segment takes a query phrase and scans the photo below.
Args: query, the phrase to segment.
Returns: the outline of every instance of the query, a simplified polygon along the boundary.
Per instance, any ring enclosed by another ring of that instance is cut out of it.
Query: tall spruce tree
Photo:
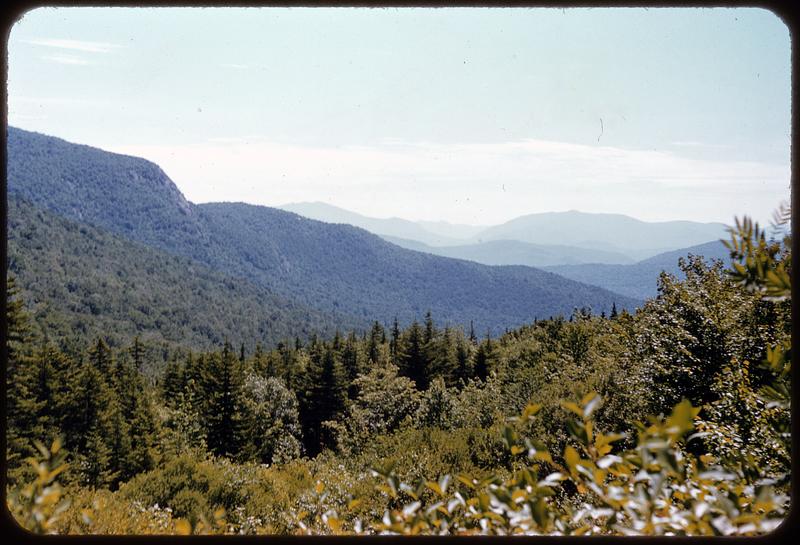
[[[13,276],[9,275],[7,279],[6,310],[6,340],[5,344],[6,368],[6,398],[7,448],[6,457],[10,467],[15,467],[26,457],[33,454],[33,446],[30,442],[30,435],[38,430],[31,429],[36,425],[36,417],[42,406],[36,395],[36,374],[34,370],[31,346],[32,339],[29,318],[24,309],[24,304]]]
[[[479,345],[475,355],[474,372],[474,377],[486,382],[488,378],[492,361],[494,356],[494,348],[491,337],[487,330],[487,337],[485,341]]]
[[[241,398],[244,379],[242,365],[236,356],[230,343],[226,341],[221,353],[213,353],[206,356],[202,377],[202,396],[204,403],[203,419],[206,429],[206,439],[208,447],[214,454],[225,456],[236,456],[242,439],[243,416],[241,409]]]
[[[461,337],[457,340],[456,347],[456,358],[455,381],[456,386],[460,388],[466,385],[469,378],[473,376],[470,354],[470,349],[471,343],[469,344]]]
[[[351,398],[355,396],[356,392],[353,382],[359,374],[361,374],[364,370],[362,351],[361,347],[355,333],[352,330],[344,342],[340,352],[344,381],[347,386],[348,397]]]
[[[95,364],[90,360],[85,360],[70,379],[62,426],[66,440],[66,448],[74,454],[77,462],[75,465],[84,483],[90,486],[101,487],[110,485],[116,477],[112,452],[112,443],[119,438],[114,429],[118,422],[118,401],[107,381]]]
[[[300,414],[306,450],[310,455],[315,455],[323,449],[334,445],[334,439],[322,424],[327,421],[333,421],[344,410],[346,397],[346,387],[343,377],[343,372],[337,351],[330,345],[325,346],[320,343],[312,346],[310,362],[304,378],[305,386],[300,401]]]
[[[381,349],[386,337],[384,327],[377,321],[375,321],[370,331],[367,348],[367,356],[372,366],[378,363],[380,359]]]
[[[400,373],[414,381],[416,387],[420,390],[426,389],[428,385],[428,362],[424,340],[424,331],[418,322],[414,321],[410,327],[405,331],[399,343],[398,352],[398,358]]]
[[[395,317],[393,323],[391,332],[390,349],[390,355],[392,364],[399,367],[399,356],[398,351],[400,339],[400,332],[399,323],[397,317]]]

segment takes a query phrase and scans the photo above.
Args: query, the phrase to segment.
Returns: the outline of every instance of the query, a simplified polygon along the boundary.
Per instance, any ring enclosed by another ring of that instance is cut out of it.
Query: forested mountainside
[[[8,199],[8,272],[15,276],[32,313],[32,320],[43,339],[55,341],[65,339],[79,342],[102,337],[114,348],[129,345],[137,335],[146,344],[161,344],[198,350],[221,346],[226,339],[237,346],[244,342],[274,346],[278,341],[299,338],[305,340],[313,334],[331,336],[337,328],[355,328],[362,322],[343,314],[327,315],[278,296],[264,288],[238,278],[223,275],[191,260],[154,249],[88,225],[68,220],[36,207],[13,194]]]
[[[397,316],[403,325],[431,310],[442,322],[465,325],[473,320],[476,328],[497,333],[538,318],[570,314],[576,306],[609,312],[612,306],[633,309],[640,301],[528,267],[491,267],[401,249],[361,229],[318,222],[272,208],[231,203],[189,204],[169,178],[151,162],[68,143],[58,139],[9,127],[8,164],[8,190],[58,214],[196,261],[222,274],[238,277],[322,312],[353,315],[365,325],[376,319],[384,322]]]
[[[580,282],[588,282],[615,292],[639,299],[646,299],[656,295],[659,276],[663,271],[681,277],[682,272],[678,264],[680,258],[686,258],[690,255],[701,256],[707,261],[729,259],[729,250],[718,240],[683,249],[662,253],[634,264],[623,265],[599,264],[561,265],[546,267],[547,270]]]
[[[70,143],[58,138],[8,127],[7,132],[7,190],[9,194],[16,194],[36,205],[73,220],[95,225],[149,245],[166,249],[186,247],[199,257],[207,247],[204,230],[191,203],[187,201],[175,185],[158,166],[144,159],[106,152],[92,147]]]
[[[541,268],[556,265],[593,263],[626,264],[634,263],[633,259],[621,253],[596,249],[550,244],[536,244],[512,240],[495,240],[478,243],[449,246],[430,246],[414,240],[385,236],[383,238],[401,247],[452,258],[463,259],[489,265],[523,265]]]
[[[517,240],[540,244],[550,244],[555,243],[623,252],[635,259],[642,259],[667,251],[704,243],[726,236],[726,225],[719,223],[701,223],[685,221],[645,222],[621,214],[599,214],[570,211],[533,214],[516,218],[501,225],[491,227],[481,232],[476,238],[481,241],[492,240]]]

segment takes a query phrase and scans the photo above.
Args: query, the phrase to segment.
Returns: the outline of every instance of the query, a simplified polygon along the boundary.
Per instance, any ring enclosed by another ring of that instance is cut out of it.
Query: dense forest
[[[433,311],[407,325],[374,323],[371,328],[285,338],[272,348],[228,331],[217,347],[164,346],[157,365],[139,337],[121,341],[114,331],[93,331],[81,341],[56,342],[43,336],[12,276],[7,285],[7,490],[11,512],[29,530],[52,533],[148,533],[653,534],[760,534],[776,528],[787,512],[790,477],[789,384],[791,332],[790,235],[776,242],[746,219],[731,233],[729,262],[708,264],[699,255],[680,260],[681,275],[661,274],[657,295],[635,311],[577,308],[568,316],[541,319],[498,335],[479,327],[463,328],[440,323]],[[788,212],[777,221],[788,230]]]
[[[307,338],[313,333],[332,336],[337,326],[350,329],[360,325],[359,321],[342,316],[337,318],[276,295],[267,289],[241,279],[224,275],[187,258],[176,256],[129,240],[92,226],[71,221],[39,208],[12,194],[8,199],[8,267],[16,278],[31,311],[32,326],[42,337],[60,343],[78,343],[101,336],[113,349],[132,343],[137,334],[150,357],[148,361],[158,367],[163,366],[164,354],[185,348],[206,349],[220,345],[227,339],[234,344],[262,342],[270,347],[284,338]]]

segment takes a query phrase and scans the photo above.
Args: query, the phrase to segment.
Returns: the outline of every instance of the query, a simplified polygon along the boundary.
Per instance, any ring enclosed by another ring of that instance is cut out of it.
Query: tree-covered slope
[[[325,313],[353,315],[367,323],[377,319],[383,321],[395,316],[406,323],[430,310],[443,322],[466,324],[473,320],[476,327],[497,332],[538,318],[571,313],[574,307],[591,307],[596,311],[609,310],[614,302],[620,307],[634,307],[636,300],[528,267],[492,267],[404,250],[358,228],[309,220],[291,213],[266,207],[222,203],[197,206],[187,202],[164,172],[148,161],[109,153],[9,127],[9,193],[21,195],[38,206],[204,264],[223,274],[242,278]]]
[[[703,244],[660,254],[631,265],[592,264],[562,265],[545,267],[550,271],[579,282],[586,282],[632,297],[644,299],[657,295],[657,281],[662,271],[681,277],[682,273],[678,265],[679,258],[688,256],[689,254],[702,256],[707,260],[717,259],[724,260],[729,259],[729,252],[720,241],[713,241]]]
[[[7,189],[10,194],[17,194],[36,205],[68,218],[101,227],[153,246],[172,249],[179,247],[191,248],[191,254],[201,254],[206,247],[203,228],[196,216],[195,210],[160,167],[144,159],[112,153],[41,134],[8,127],[7,134]]]
[[[193,261],[154,249],[42,210],[12,195],[8,201],[8,269],[15,277],[42,333],[51,339],[104,337],[113,345],[129,344],[137,334],[145,341],[205,349],[222,344],[227,337],[233,344],[261,342],[267,347],[283,339],[306,338],[315,332],[322,335],[333,334],[335,327],[355,326],[358,322],[345,316],[331,317],[295,303],[247,281],[225,276]]]

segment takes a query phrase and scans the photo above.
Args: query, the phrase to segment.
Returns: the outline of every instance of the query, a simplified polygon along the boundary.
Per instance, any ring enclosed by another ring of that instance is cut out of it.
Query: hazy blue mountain
[[[546,245],[534,244],[510,240],[500,240],[464,245],[435,247],[416,241],[394,237],[382,237],[387,240],[402,247],[442,256],[468,260],[489,265],[523,265],[539,267],[568,264],[595,263],[628,264],[634,263],[633,259],[622,253],[570,246]]]
[[[545,269],[565,277],[581,282],[591,283],[615,292],[641,299],[653,297],[657,294],[657,281],[662,270],[682,278],[678,263],[679,258],[690,254],[703,256],[707,260],[718,259],[728,262],[730,253],[720,240],[716,240],[699,245],[663,253],[630,265],[589,264],[550,266]]]
[[[492,267],[403,249],[359,228],[311,220],[283,210],[235,203],[191,205],[158,167],[147,161],[105,152],[18,129],[9,129],[9,191],[70,219],[84,222],[196,261],[224,275],[245,279],[276,294],[331,315],[354,316],[366,325],[374,319],[389,320],[396,315],[404,324],[430,310],[439,323],[465,324],[474,319],[476,327],[498,331],[547,316],[571,313],[574,307],[589,306],[598,312],[609,309],[614,301],[620,307],[634,308],[639,301],[527,266]]]
[[[252,351],[257,340],[267,348],[282,340],[305,339],[315,332],[332,335],[337,327],[358,326],[360,321],[341,316],[333,317],[278,296],[248,281],[223,275],[189,259],[170,254],[41,209],[12,194],[8,198],[8,269],[15,277],[44,337],[50,340],[77,337],[88,343],[101,335],[114,346],[128,345],[137,334],[145,341],[201,349],[217,348],[227,339],[237,347],[244,341]]]
[[[598,248],[612,251],[639,252],[634,256],[642,259],[644,255],[683,248],[726,236],[725,225],[720,223],[702,223],[686,221],[646,222],[618,214],[597,214],[569,211],[526,215],[487,229],[475,237],[475,242],[491,240],[516,240],[539,244],[556,244]]]
[[[471,238],[477,235],[489,226],[480,226],[461,224],[455,224],[442,221],[416,221],[416,223],[428,231],[441,236],[453,239],[466,240]]]
[[[442,226],[438,226],[439,232],[430,230],[418,223],[400,218],[375,218],[366,216],[322,202],[303,202],[287,204],[276,208],[292,212],[308,218],[328,223],[341,224],[356,226],[383,237],[397,237],[419,241],[432,246],[459,244],[459,238],[441,234]]]

